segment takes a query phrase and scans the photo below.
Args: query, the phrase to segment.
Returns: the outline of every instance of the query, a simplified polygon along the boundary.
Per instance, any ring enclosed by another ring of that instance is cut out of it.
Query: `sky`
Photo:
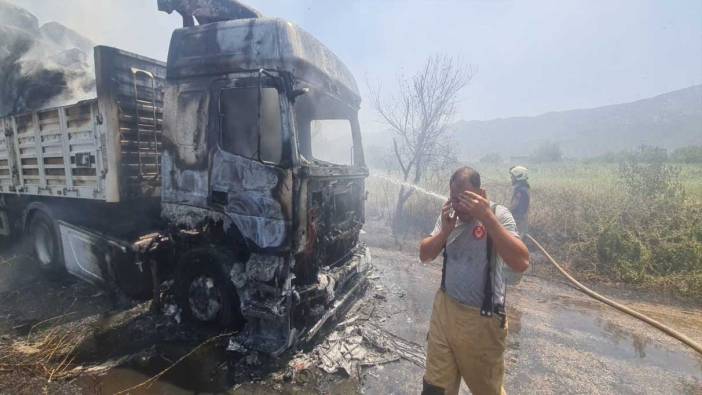
[[[381,86],[389,95],[399,72],[411,76],[431,55],[442,54],[456,57],[478,71],[462,94],[456,119],[483,120],[514,116],[535,115],[552,111],[594,107],[640,99],[702,83],[702,0],[529,0],[247,0],[265,14],[290,20],[313,34],[335,52],[354,73],[364,96],[368,96],[368,86]],[[158,12],[154,0],[9,0],[34,13],[42,23],[55,20],[83,34],[98,44],[110,45],[165,61],[171,32],[181,24],[180,16]],[[373,120],[374,116],[367,99],[362,110],[362,120]]]

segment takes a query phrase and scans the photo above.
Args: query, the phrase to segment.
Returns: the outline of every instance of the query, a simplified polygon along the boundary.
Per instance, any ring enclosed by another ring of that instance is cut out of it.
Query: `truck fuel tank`
[[[110,289],[117,287],[128,296],[141,299],[150,296],[151,288],[151,273],[149,269],[138,257],[131,243],[79,226],[60,221],[57,221],[60,237],[60,243],[67,272],[76,277],[90,283]]]

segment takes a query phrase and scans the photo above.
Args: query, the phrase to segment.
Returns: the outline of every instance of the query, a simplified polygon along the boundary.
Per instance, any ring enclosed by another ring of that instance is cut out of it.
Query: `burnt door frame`
[[[221,102],[223,89],[251,88],[252,78],[256,78],[256,72],[248,72],[240,75],[214,81],[210,88],[211,102],[210,156],[210,173],[208,191],[208,203],[212,209],[225,213],[254,251],[276,251],[289,249],[292,221],[292,171],[291,167],[293,154],[291,128],[289,122],[287,102],[280,86],[265,85],[266,88],[277,88],[282,144],[282,158],[279,164],[270,163],[260,160],[260,152],[255,159],[228,151],[222,144],[224,130]],[[257,130],[257,138],[260,143],[261,123],[259,120]]]

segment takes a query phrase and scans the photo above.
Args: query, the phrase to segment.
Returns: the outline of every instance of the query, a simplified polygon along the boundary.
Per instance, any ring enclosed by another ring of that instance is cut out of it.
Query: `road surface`
[[[702,394],[702,356],[651,327],[589,298],[568,285],[554,272],[537,267],[536,274],[525,276],[520,285],[510,290],[508,296],[509,325],[508,348],[506,355],[506,391],[512,394],[600,393],[643,394],[649,393]],[[270,365],[258,373],[254,369],[243,374],[239,365],[227,362],[205,362],[187,362],[148,388],[132,393],[152,393],[187,394],[199,391],[218,391],[238,394],[279,393],[350,393],[417,394],[421,389],[423,369],[405,360],[364,368],[358,380],[339,374],[312,374],[308,380],[288,381]],[[440,281],[440,265],[421,265],[411,244],[400,251],[390,239],[387,230],[378,223],[369,222],[364,237],[372,249],[375,274],[366,297],[373,300],[372,321],[390,333],[423,346],[425,342],[432,300]],[[67,313],[76,319],[101,313],[114,307],[112,302],[99,290],[79,282],[56,282],[43,279],[27,258],[5,248],[0,256],[0,341],[9,342],[27,334],[35,323]],[[100,377],[80,378],[74,382],[45,384],[41,379],[0,372],[0,393],[31,393],[41,390],[58,393],[113,393],[145,380],[158,371],[140,356],[135,364],[115,369]],[[598,290],[680,330],[698,342],[702,342],[702,308],[670,301],[653,295],[611,286],[600,286]],[[151,360],[157,355],[168,362],[185,353],[159,337],[138,336],[144,343],[131,341],[129,349],[150,350]],[[155,335],[164,332],[162,323],[136,326],[139,332],[153,328]],[[118,342],[101,347],[114,347],[116,351],[126,346]],[[216,379],[217,372],[226,371],[227,380]],[[121,338],[136,339],[132,334],[127,333]],[[280,362],[281,373],[286,362]]]

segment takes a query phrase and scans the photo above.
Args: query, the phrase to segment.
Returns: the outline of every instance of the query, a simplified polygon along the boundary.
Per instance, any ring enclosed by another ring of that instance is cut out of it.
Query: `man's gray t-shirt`
[[[446,244],[445,289],[449,296],[464,304],[480,308],[483,302],[485,285],[488,267],[487,250],[487,236],[484,226],[476,220],[469,223],[462,223],[459,219]],[[496,270],[494,274],[494,295],[493,299],[495,304],[504,304],[505,289],[504,270],[511,270],[498,255],[496,263]],[[516,224],[512,215],[506,207],[496,204],[495,214],[499,222],[508,231],[518,237]],[[441,229],[441,217],[440,215],[431,236],[439,233]]]

